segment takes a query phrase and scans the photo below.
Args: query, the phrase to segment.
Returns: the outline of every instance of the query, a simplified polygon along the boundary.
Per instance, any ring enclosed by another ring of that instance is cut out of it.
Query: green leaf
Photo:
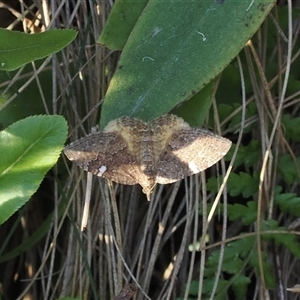
[[[107,20],[104,28],[97,42],[101,44],[106,46],[112,50],[118,50],[123,48],[136,22],[144,8],[149,0],[116,0]]]
[[[222,270],[228,273],[229,274],[234,274],[239,272],[242,268],[244,264],[243,260],[236,256],[234,259],[230,260],[224,260],[222,264]]]
[[[0,225],[4,222],[23,205],[24,205],[38,188],[43,178],[47,172],[56,162],[62,149],[67,136],[67,125],[65,119],[61,116],[56,115],[54,116],[32,116],[17,122],[0,132],[0,212]]]
[[[32,34],[28,34],[20,32],[3,29],[0,28],[0,70],[5,70],[9,71],[14,70],[32,61],[43,58],[59,51],[71,42],[77,36],[77,32],[73,30],[49,30],[42,33]]]
[[[232,113],[234,113],[232,117],[231,116],[230,121],[228,125],[229,128],[233,128],[233,131],[240,127],[242,114],[241,105],[240,103],[235,103],[228,105],[223,103],[218,105],[218,109],[220,116],[220,120],[224,120],[226,118]],[[245,119],[249,119],[254,116],[257,116],[257,108],[255,103],[250,103],[246,106],[246,110]],[[243,127],[243,132],[244,134],[250,132],[256,124],[257,123],[250,123],[245,125],[245,127]],[[236,111],[240,111],[237,114]],[[212,117],[212,121],[213,123],[213,119]],[[218,91],[219,93],[219,88]]]
[[[242,220],[243,224],[246,225],[250,225],[254,223],[256,221],[257,217],[257,202],[252,201],[248,201],[250,202],[247,202],[247,206],[239,204],[228,205],[228,218],[233,221],[240,220]]]
[[[278,161],[278,169],[284,181],[288,184],[294,184],[295,182],[299,182],[299,178],[300,174],[299,175],[300,169],[300,157],[296,158],[296,162],[290,154],[285,154],[280,157]]]
[[[253,176],[243,172],[238,173],[240,174],[231,173],[229,178],[227,187],[229,192],[231,196],[234,196],[243,195],[244,199],[254,195],[256,193],[257,193],[259,181],[258,174],[255,173]]]
[[[246,110],[245,119],[247,120],[257,116],[257,107],[255,103],[253,102],[254,103],[250,103],[246,106]],[[230,127],[235,128],[239,128],[241,123],[242,110],[240,113],[234,116],[233,117],[231,121],[228,125]],[[252,123],[251,121],[248,125],[247,123],[246,125],[243,129],[243,134],[251,132],[255,126],[257,126],[256,122]]]
[[[240,204],[236,203],[234,204],[227,204],[228,218],[231,221],[241,220],[244,225],[250,225],[252,224],[256,221],[257,217],[257,202],[253,201],[247,201],[247,206]],[[199,248],[197,244],[195,245],[191,245],[191,246],[190,250],[194,249],[191,247],[195,246],[198,252]],[[223,204],[219,204],[220,211],[221,210],[223,210]],[[203,215],[202,207],[199,211],[199,215]],[[208,204],[208,210],[210,210],[212,205]],[[215,216],[219,213],[217,209],[214,214]]]
[[[240,71],[237,63],[234,59],[224,70],[222,73],[222,80],[221,80],[217,91],[216,96],[217,101],[221,99],[223,103],[228,104],[237,103],[241,107],[241,92],[240,88],[241,84]],[[248,73],[244,71],[245,86],[246,90],[246,94],[253,93],[250,79]],[[242,51],[239,56],[243,65],[247,63],[243,55]]]
[[[222,265],[222,270],[232,274],[239,272],[243,265],[242,261],[249,255],[253,249],[254,241],[255,241],[254,237],[247,237],[230,243],[226,245]],[[216,267],[218,265],[220,257],[220,250],[215,250],[209,257],[206,265],[205,272],[205,277],[214,276]]]
[[[230,174],[227,185],[228,192],[229,192],[231,196],[235,197],[241,195],[245,198],[252,196],[256,193],[257,193],[259,181],[259,177],[258,173],[254,173],[253,176],[243,172],[238,173],[240,174],[232,173]],[[220,178],[209,178],[208,182],[207,183],[207,189],[208,191],[217,192],[219,187]]]
[[[209,299],[209,295],[211,295],[211,292],[213,288],[215,282],[215,278],[214,277],[212,278],[205,279],[205,281],[203,283],[202,291],[204,296],[207,296],[202,299]],[[190,287],[189,291],[190,295],[196,296],[198,295],[199,287],[199,282],[197,281],[192,281]],[[219,278],[218,281],[217,293],[221,290],[226,288],[229,282],[221,278]],[[221,295],[221,298],[216,296],[214,299],[219,300],[223,299],[225,300],[226,299],[226,295],[224,292],[222,297]],[[190,298],[193,299],[195,298]]]
[[[189,125],[193,127],[201,127],[205,119],[213,100],[218,84],[219,78],[214,79],[195,95],[187,101],[173,111],[174,114],[179,116],[188,121]],[[196,109],[201,108],[202,109]]]
[[[269,256],[265,253],[263,251],[262,256],[263,270],[265,278],[266,284],[266,286],[270,288],[274,288],[275,284],[274,271],[271,265]],[[252,266],[257,274],[260,274],[259,258],[257,250],[256,250],[251,253],[251,254],[249,262],[249,265]]]
[[[269,230],[285,232],[286,230],[286,233],[273,233],[263,234],[263,239],[266,240],[272,239],[275,241],[276,245],[281,245],[288,249],[292,252],[295,257],[300,258],[300,244],[297,240],[297,236],[295,234],[289,233],[287,228],[285,227],[279,227],[277,221],[270,219],[272,220],[264,221],[262,224],[262,231],[267,231]]]
[[[248,286],[251,282],[250,278],[242,275],[240,273],[240,275],[235,277],[235,278],[232,282],[232,287],[235,297],[235,299],[246,299],[247,289]]]
[[[257,1],[252,2],[244,1],[176,1],[175,5],[172,1],[150,1],[146,6],[133,29],[124,48],[116,71],[110,83],[104,102],[100,124],[102,129],[111,120],[116,119],[124,115],[148,121],[168,112],[180,103],[189,99],[199,91],[222,71],[244,46],[247,40],[255,33],[276,1]]]
[[[300,117],[294,117],[288,114],[286,114],[282,116],[282,122],[284,126],[284,133],[286,138],[296,142],[299,142],[300,140]],[[298,82],[298,90],[299,88],[299,80]]]
[[[294,216],[299,217],[300,217],[300,197],[296,197],[298,196],[294,193],[285,193],[281,194],[277,194],[275,197],[275,202],[280,208],[283,212],[287,212]]]
[[[251,143],[246,146],[240,146],[235,160],[234,165],[236,167],[243,165],[247,168],[255,166],[259,160],[260,154],[260,143],[256,140],[254,139],[249,142]],[[234,144],[233,147],[229,150],[232,152],[236,149]]]

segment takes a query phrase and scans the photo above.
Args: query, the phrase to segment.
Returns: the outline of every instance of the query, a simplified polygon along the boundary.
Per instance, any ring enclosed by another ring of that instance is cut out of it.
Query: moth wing
[[[64,152],[68,159],[72,161],[86,171],[98,176],[103,177],[122,184],[131,185],[137,184],[140,173],[137,160],[128,150],[128,146],[122,137],[115,133],[93,133],[72,143],[64,148]]]
[[[200,129],[190,128],[180,130],[172,135],[168,144],[165,150],[161,155],[158,164],[156,182],[162,184],[168,184],[179,180],[191,175],[196,174],[208,168],[219,161],[229,150],[231,146],[231,141],[227,139],[214,134],[212,132]]]

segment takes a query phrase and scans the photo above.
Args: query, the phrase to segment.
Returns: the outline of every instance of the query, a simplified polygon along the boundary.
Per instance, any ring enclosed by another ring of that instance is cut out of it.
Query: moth
[[[102,132],[93,133],[72,143],[64,148],[65,155],[78,166],[95,175],[109,179],[115,182],[127,185],[140,184],[148,199],[156,184],[167,184],[172,183],[194,174],[201,172],[216,163],[227,153],[231,146],[231,141],[206,130],[193,128],[181,118],[169,113],[149,122],[123,117],[109,122]]]

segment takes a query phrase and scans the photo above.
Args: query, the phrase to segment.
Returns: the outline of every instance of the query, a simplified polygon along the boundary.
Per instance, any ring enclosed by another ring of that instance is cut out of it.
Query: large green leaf
[[[77,32],[73,30],[50,30],[42,33],[32,34],[28,34],[20,32],[3,29],[0,28],[0,70],[5,70],[9,71],[14,70],[32,61],[43,58],[59,51],[71,42],[77,36]]]
[[[67,125],[65,119],[61,116],[32,116],[17,122],[0,132],[0,212],[0,224],[7,220],[10,216],[29,200],[29,199],[38,188],[47,171],[56,163],[62,149],[67,136]]]
[[[108,47],[113,50],[118,50],[123,48],[127,40],[130,33],[141,13],[144,8],[149,0],[117,0],[114,4],[107,21],[105,27],[102,32],[97,42]]]
[[[157,117],[172,110],[178,104],[190,98],[222,71],[244,46],[247,41],[259,27],[274,4],[276,0],[268,1],[263,0],[249,1],[199,1],[188,1],[150,0],[137,21],[128,39],[123,51],[116,71],[112,79],[105,98],[102,112],[101,125],[102,129],[111,120],[125,115],[142,119],[146,121]]]
[[[219,80],[219,76],[214,79],[195,95],[171,112],[177,115],[188,121],[189,125],[193,127],[201,127],[211,106],[212,101],[215,95],[215,92],[218,86]],[[201,108],[202,109],[196,109]]]

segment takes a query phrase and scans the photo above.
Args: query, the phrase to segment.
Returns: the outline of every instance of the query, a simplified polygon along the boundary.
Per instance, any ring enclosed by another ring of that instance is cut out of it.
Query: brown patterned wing
[[[68,159],[72,161],[86,171],[98,176],[103,177],[122,184],[131,185],[138,184],[141,174],[137,160],[138,159],[129,152],[127,144],[121,136],[116,133],[104,133],[95,133],[74,142],[64,148],[64,152]]]
[[[219,161],[229,150],[231,146],[231,141],[205,130],[192,128],[177,130],[172,135],[166,148],[161,155],[158,164],[156,182],[162,184],[166,184],[171,183],[200,172],[208,168]]]

